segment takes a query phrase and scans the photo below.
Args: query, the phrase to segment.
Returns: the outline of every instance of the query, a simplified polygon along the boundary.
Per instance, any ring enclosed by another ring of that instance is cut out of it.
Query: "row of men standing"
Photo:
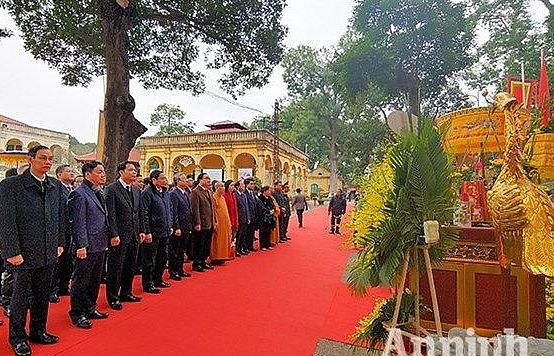
[[[85,163],[82,168],[84,182],[77,189],[45,175],[52,167],[53,155],[46,146],[36,146],[29,151],[29,168],[19,176],[4,180],[0,186],[0,239],[2,256],[14,277],[14,288],[10,306],[10,324],[9,341],[16,355],[29,355],[31,351],[28,341],[45,344],[55,343],[60,339],[46,331],[48,300],[52,295],[51,280],[53,275],[58,294],[67,293],[69,271],[73,266],[70,317],[74,325],[81,328],[92,328],[90,320],[108,318],[107,314],[97,310],[96,305],[106,252],[108,265],[106,296],[111,309],[122,310],[122,302],[139,302],[140,298],[132,294],[132,283],[136,267],[139,244],[142,244],[142,287],[146,293],[160,293],[160,288],[170,287],[162,278],[167,261],[165,246],[168,241],[170,246],[169,264],[170,274],[177,277],[189,275],[183,270],[183,257],[184,241],[194,241],[193,270],[200,272],[213,267],[207,262],[214,230],[218,224],[214,210],[214,201],[210,190],[211,180],[207,174],[200,175],[195,189],[191,191],[191,180],[183,175],[176,176],[176,189],[166,194],[167,179],[160,170],[151,172],[149,186],[142,192],[132,184],[138,171],[132,162],[123,162],[118,167],[119,179],[102,189],[106,182],[104,167],[100,162]],[[266,231],[267,227],[257,226],[259,211],[252,181],[247,180],[248,189],[242,182],[235,183],[237,190],[236,198],[240,222],[238,227],[236,248],[238,254],[246,254],[253,249],[254,231],[257,227]],[[31,309],[29,336],[25,330],[27,311]],[[281,231],[286,241],[286,226]]]

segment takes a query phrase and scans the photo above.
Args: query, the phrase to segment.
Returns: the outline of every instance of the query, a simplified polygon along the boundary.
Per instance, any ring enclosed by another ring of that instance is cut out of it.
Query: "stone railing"
[[[140,146],[146,148],[150,147],[169,146],[178,146],[197,145],[219,143],[242,142],[249,142],[264,141],[269,144],[273,144],[273,135],[269,132],[265,130],[243,130],[245,131],[227,132],[223,133],[217,132],[212,133],[208,132],[183,135],[161,136],[156,136],[142,137],[140,140]],[[307,159],[307,155],[303,152],[281,139],[280,140],[280,149],[288,153]]]

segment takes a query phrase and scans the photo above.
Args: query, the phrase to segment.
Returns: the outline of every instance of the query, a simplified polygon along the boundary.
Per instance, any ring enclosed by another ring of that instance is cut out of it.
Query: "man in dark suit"
[[[163,274],[167,261],[167,245],[168,237],[174,233],[179,237],[181,234],[177,219],[174,218],[171,206],[171,202],[167,190],[167,179],[161,170],[153,170],[150,174],[150,182],[148,187],[142,192],[140,201],[142,222],[141,223],[141,232],[145,234],[145,239],[142,245],[142,280],[143,290],[147,293],[156,294],[160,293],[160,288],[166,288],[171,287],[169,283],[163,281]]]
[[[52,288],[49,300],[52,303],[58,303],[60,300],[59,296],[69,296],[69,284],[73,268],[72,255],[67,247],[58,259],[53,275],[52,282]],[[67,202],[69,195],[73,190],[74,172],[72,168],[66,164],[56,167],[56,176],[62,187],[61,192],[65,202]],[[71,236],[69,232],[69,227],[66,229],[65,246],[70,247],[71,243]]]
[[[246,188],[245,192],[250,218],[250,223],[248,224],[247,231],[246,245],[247,251],[255,251],[254,246],[254,238],[258,216],[257,218],[257,198],[255,192],[255,182],[251,179],[247,178],[244,182]]]
[[[241,181],[239,181],[234,184],[236,189],[234,193],[237,202],[238,216],[238,220],[239,224],[236,236],[236,241],[235,245],[236,251],[236,255],[239,257],[250,253],[249,249],[246,243],[248,236],[248,229],[251,222],[250,212],[245,191],[245,184]]]
[[[69,195],[68,206],[73,239],[72,246],[76,256],[71,291],[71,307],[69,314],[74,325],[80,328],[88,329],[92,327],[91,319],[106,319],[109,315],[97,310],[97,301],[104,264],[104,260],[109,238],[107,210],[103,193],[101,188],[106,182],[105,171],[102,162],[94,161],[85,163],[82,167],[82,172],[85,178],[82,184]]]
[[[189,184],[186,175],[181,173],[174,177],[175,188],[170,193],[170,197],[172,204],[173,214],[177,218],[181,233],[178,237],[174,232],[169,238],[169,271],[171,279],[179,281],[183,277],[191,277],[191,274],[185,272],[183,268],[184,260],[184,252],[187,242],[191,238],[192,230],[192,213],[189,194],[185,191]]]
[[[281,210],[278,221],[279,227],[279,242],[283,243],[287,241],[286,233],[289,216],[288,215],[290,211],[290,205],[285,198],[282,189],[282,182],[277,179],[274,184],[273,196],[275,199]]]
[[[191,194],[191,202],[193,217],[193,224],[194,230],[193,235],[194,241],[193,245],[194,249],[194,254],[193,270],[199,272],[204,272],[205,269],[213,269],[214,267],[208,264],[206,261],[210,253],[213,231],[216,224],[214,210],[214,203],[211,189],[211,179],[207,173],[201,173],[198,178],[198,184]]]
[[[108,252],[106,295],[110,307],[115,310],[122,310],[121,301],[132,302],[139,302],[140,298],[132,294],[132,285],[137,259],[139,244],[144,238],[144,234],[140,233],[140,191],[133,184],[137,174],[136,166],[131,161],[120,162],[117,168],[119,176],[117,180],[106,187],[106,202],[110,233],[110,241]]]
[[[14,271],[14,288],[10,308],[9,341],[16,355],[31,355],[31,350],[27,340],[37,343],[50,344],[58,342],[58,337],[47,333],[46,328],[52,272],[58,257],[63,252],[65,233],[65,206],[58,181],[45,175],[52,167],[53,155],[48,147],[38,145],[28,150],[30,168],[21,175],[7,179],[0,186],[0,242],[2,246],[2,256],[8,268]],[[27,312],[30,306],[31,313],[29,338],[25,331]],[[29,296],[32,301],[29,306]]]

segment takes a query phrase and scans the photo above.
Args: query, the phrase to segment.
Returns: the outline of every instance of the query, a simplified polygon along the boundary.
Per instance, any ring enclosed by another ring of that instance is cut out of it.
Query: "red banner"
[[[525,82],[521,82],[521,78],[517,77],[508,77],[507,86],[507,91],[515,97],[519,103],[523,103],[525,108],[530,108],[536,99],[537,84],[537,80],[525,80]]]
[[[545,59],[543,54],[541,57],[541,64],[539,84],[538,94],[537,101],[537,106],[540,112],[541,117],[540,122],[541,127],[546,127],[551,119],[550,96],[548,78],[547,67]]]

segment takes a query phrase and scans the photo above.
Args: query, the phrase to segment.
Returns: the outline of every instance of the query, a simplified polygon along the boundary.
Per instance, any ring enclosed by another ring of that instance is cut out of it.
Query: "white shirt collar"
[[[47,178],[46,179],[46,174],[43,179],[41,179],[32,173],[33,172],[29,169],[30,174],[37,180],[40,182],[45,182]]]
[[[126,181],[125,183],[121,177],[118,180],[122,185],[125,189],[129,189],[127,188],[131,186],[131,185],[126,183]]]

